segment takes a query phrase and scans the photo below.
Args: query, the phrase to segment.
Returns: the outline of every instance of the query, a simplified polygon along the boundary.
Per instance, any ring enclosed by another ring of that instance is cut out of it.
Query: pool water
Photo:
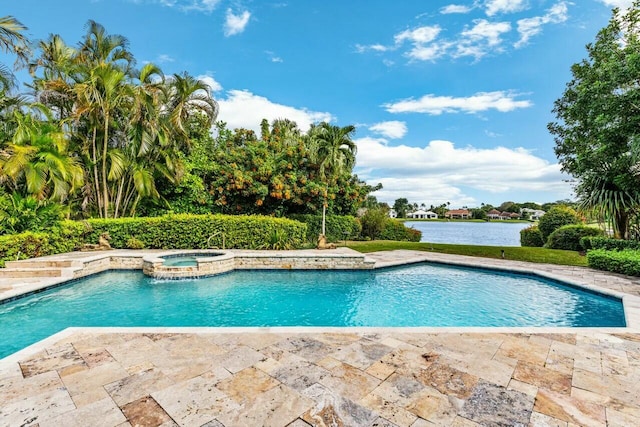
[[[199,253],[177,254],[166,255],[162,257],[164,261],[162,265],[173,267],[190,267],[199,265],[198,264],[197,258],[204,258],[208,259],[213,258],[222,254],[210,253],[212,252],[207,253],[203,252],[204,253]]]
[[[625,323],[622,302],[618,299],[560,285],[531,276],[430,264],[419,264],[405,267],[376,271],[239,271],[212,277],[190,280],[161,280],[150,278],[137,271],[111,271],[92,276],[64,286],[0,305],[0,357],[4,357],[20,349],[71,326],[428,326],[515,326],[624,327]]]
[[[165,258],[163,265],[167,266],[176,267],[180,267],[197,266],[197,259],[192,256],[185,256],[182,257]]]

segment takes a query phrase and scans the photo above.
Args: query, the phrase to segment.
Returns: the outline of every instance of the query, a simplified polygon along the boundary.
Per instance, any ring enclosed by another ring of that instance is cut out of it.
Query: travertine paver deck
[[[187,332],[160,328],[111,330],[93,329],[68,330],[47,340],[32,351],[0,360],[0,426],[262,426],[424,426],[433,425],[466,426],[490,425],[555,426],[589,425],[640,426],[640,332],[632,327],[606,331],[583,329],[574,331],[530,328],[525,330],[490,329],[470,330],[385,328],[381,329],[234,329],[194,328]],[[586,269],[535,264],[535,270],[636,297],[640,294],[637,279]],[[500,267],[530,269],[531,265],[504,260],[493,260],[404,251],[370,254],[378,267],[425,260]]]
[[[287,426],[477,426],[481,425],[532,426],[640,426],[640,335],[587,333],[551,334],[463,333],[413,333],[385,330],[364,332],[290,333],[279,330],[275,332],[243,333],[118,333],[78,332],[0,372],[0,425],[19,426]]]

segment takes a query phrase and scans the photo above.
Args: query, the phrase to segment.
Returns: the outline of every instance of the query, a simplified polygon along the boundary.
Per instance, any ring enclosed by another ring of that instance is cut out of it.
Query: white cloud
[[[366,45],[356,44],[356,51],[359,53],[363,53],[367,51],[384,52],[395,49],[393,48],[395,47],[390,47],[380,44]]]
[[[212,93],[218,92],[222,90],[223,88],[221,84],[215,80],[213,76],[212,76],[208,73],[209,74],[201,75],[197,76],[196,78],[201,81],[208,85],[210,88]]]
[[[411,61],[431,61],[448,56],[453,58],[472,57],[477,61],[487,55],[503,53],[510,47],[519,48],[527,44],[530,39],[541,32],[544,25],[565,22],[568,18],[568,9],[571,2],[567,0],[556,0],[556,3],[546,10],[545,15],[525,17],[515,22],[505,20],[497,22],[490,19],[479,18],[466,25],[455,36],[446,36],[453,33],[451,28],[443,28],[439,25],[426,25],[402,31],[394,35],[393,42],[388,44],[376,43],[366,45],[356,44],[356,53],[375,52],[381,54],[399,51]],[[488,16],[518,12],[529,9],[530,0],[475,0],[470,5],[450,4],[441,8],[440,13],[445,14],[470,12],[475,9],[482,8]],[[598,0],[605,3],[627,4],[629,0]],[[513,30],[515,26],[517,33]]]
[[[174,58],[167,54],[161,54],[157,57],[156,62],[161,63],[165,63],[174,62]]]
[[[485,5],[486,7],[486,12],[487,16],[493,16],[497,14],[513,13],[521,11],[527,9],[528,5],[526,0],[487,0]]]
[[[603,4],[607,6],[612,8],[616,8],[625,9],[631,7],[633,0],[600,0]]]
[[[245,11],[238,15],[235,15],[229,8],[226,13],[225,23],[224,28],[224,33],[227,37],[241,33],[245,30],[251,16],[250,12]]]
[[[441,31],[441,27],[437,25],[432,26],[424,26],[405,30],[399,33],[394,36],[394,44],[390,46],[386,46],[382,44],[363,45],[357,44],[355,49],[359,53],[363,53],[368,51],[383,52],[394,51],[400,48],[406,43],[410,43],[413,47],[404,54],[409,58],[422,61],[435,59],[445,54],[449,46],[446,42],[440,43],[435,41]]]
[[[431,141],[424,147],[412,147],[405,145],[391,146],[384,139],[366,137],[355,140],[358,146],[356,171],[360,177],[370,182],[381,182],[384,189],[375,195],[381,200],[391,202],[398,197],[406,197],[412,200],[425,201],[429,203],[439,203],[450,201],[455,205],[473,204],[477,201],[463,193],[463,187],[494,193],[500,193],[512,191],[544,191],[568,197],[571,192],[569,184],[564,181],[567,177],[561,173],[560,166],[535,156],[528,150],[521,148],[514,149],[499,147],[485,149],[472,147],[457,148],[452,142],[439,140]]]
[[[521,38],[514,44],[514,47],[519,48],[527,44],[530,38],[540,33],[543,25],[551,23],[560,23],[565,22],[568,18],[568,6],[567,2],[562,1],[549,8],[545,15],[522,19],[517,22],[517,30]]]
[[[168,7],[175,7],[185,12],[190,11],[194,11],[208,13],[212,12],[217,6],[220,2],[220,0],[146,0],[150,3],[156,3]],[[145,0],[129,0],[135,3],[139,3]]]
[[[383,136],[390,139],[397,139],[401,138],[405,136],[407,132],[407,127],[405,122],[399,121],[385,121],[372,125],[368,129]]]
[[[517,93],[501,91],[496,91],[492,92],[480,92],[468,97],[437,96],[432,94],[425,95],[418,99],[411,98],[392,103],[388,103],[383,105],[388,112],[393,113],[424,113],[432,115],[439,115],[443,113],[456,113],[460,112],[471,113],[476,113],[493,109],[502,112],[507,112],[522,108],[527,108],[533,105],[531,101],[527,100],[516,100]]]
[[[456,47],[455,57],[472,56],[478,59],[491,52],[501,51],[500,45],[503,41],[501,37],[502,35],[511,31],[511,24],[508,22],[490,22],[484,19],[474,20],[474,26],[466,29],[461,33],[461,37]]]
[[[425,61],[434,60],[444,55],[445,55],[451,44],[446,42],[441,43],[434,43],[430,45],[426,46],[420,45],[415,46],[410,50],[405,55],[413,60]]]
[[[229,129],[240,128],[252,129],[258,133],[261,120],[265,118],[270,121],[280,118],[286,118],[295,121],[300,129],[304,131],[308,130],[311,124],[323,121],[331,121],[335,119],[329,112],[319,112],[311,111],[305,108],[298,108],[276,103],[264,97],[256,95],[249,91],[245,90],[229,90],[225,99],[217,99],[220,106],[219,120],[226,121]]]
[[[272,51],[266,50],[265,52],[269,57],[270,61],[276,63],[280,63],[284,62],[282,58],[278,56]]]
[[[416,28],[412,30],[406,30],[394,36],[394,40],[397,45],[404,43],[404,41],[409,41],[416,44],[421,44],[428,43],[432,41],[437,37],[441,30],[441,27],[437,26],[425,26]]]
[[[412,48],[404,54],[413,60],[421,60],[419,61],[433,60],[445,54],[449,45],[445,42],[435,42],[441,31],[441,27],[437,25],[435,26],[423,26],[410,30],[406,30],[394,36],[395,46],[397,48],[408,42],[412,44]]]
[[[471,12],[475,7],[475,5],[469,6],[463,5],[451,4],[441,8],[440,11],[441,14],[465,14]]]

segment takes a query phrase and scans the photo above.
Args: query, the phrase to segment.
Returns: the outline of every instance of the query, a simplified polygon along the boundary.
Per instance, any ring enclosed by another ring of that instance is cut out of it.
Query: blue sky
[[[453,207],[498,204],[505,200],[543,202],[572,197],[571,185],[562,173],[553,152],[554,141],[545,126],[553,119],[552,106],[571,77],[570,66],[586,57],[585,46],[608,21],[612,6],[628,6],[632,0],[468,0],[451,1],[325,0],[320,2],[284,0],[22,0],[4,2],[1,15],[13,15],[29,28],[28,36],[36,41],[56,32],[74,46],[82,36],[89,18],[103,24],[109,32],[125,35],[138,62],[156,62],[167,74],[184,71],[208,81],[220,106],[219,118],[232,127],[258,128],[261,119],[290,118],[304,130],[313,122],[328,120],[340,126],[355,124],[358,153],[356,173],[370,184],[383,183],[384,189],[376,193],[379,200],[392,203],[398,196],[429,205],[450,201]]]

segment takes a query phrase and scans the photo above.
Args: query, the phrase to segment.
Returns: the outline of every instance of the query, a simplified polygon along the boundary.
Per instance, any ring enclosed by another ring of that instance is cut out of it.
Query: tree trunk
[[[103,217],[102,202],[102,197],[100,189],[98,169],[97,162],[97,148],[96,144],[97,132],[97,128],[94,127],[93,131],[92,140],[92,159],[93,163],[94,183],[96,194],[96,199],[98,207],[98,211],[101,217]]]
[[[108,142],[109,116],[108,108],[105,112],[104,138],[103,143],[102,168],[102,174],[103,196],[104,214],[104,218],[108,218],[109,200],[108,188],[107,181],[107,164]]]
[[[614,220],[613,229],[615,238],[627,240],[629,239],[629,219],[628,215],[626,211],[619,211],[614,214]]]
[[[323,203],[322,218],[322,235],[326,236],[325,228],[326,214],[326,202]]]

